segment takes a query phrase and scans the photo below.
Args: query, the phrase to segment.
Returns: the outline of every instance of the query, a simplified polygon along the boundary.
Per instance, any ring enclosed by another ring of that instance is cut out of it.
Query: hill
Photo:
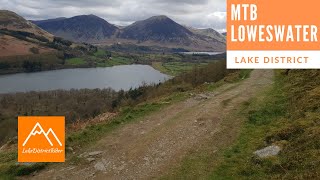
[[[140,21],[138,21],[131,25],[123,29],[123,31],[120,36],[121,38],[128,39],[132,39],[142,41],[149,41],[147,40],[156,41],[184,43],[190,43],[188,37],[193,35],[193,33],[187,29],[165,16],[155,16],[146,20]]]
[[[96,16],[92,15],[83,15],[70,18],[62,18],[39,21],[32,21],[36,24],[47,31],[57,36],[70,40],[78,42],[87,42],[102,45],[127,44],[132,44],[140,46],[154,46],[170,48],[182,48],[191,51],[225,51],[225,43],[222,37],[214,34],[217,31],[211,30],[211,36],[197,32],[193,32],[165,16],[155,16],[148,19],[136,22],[126,27],[119,28]]]
[[[37,25],[42,28],[55,35],[56,36],[61,37],[65,39],[77,42],[98,42],[110,37],[114,35],[119,29],[115,26],[110,24],[102,18],[92,15],[80,15],[82,16],[77,16],[70,18],[61,18],[53,19],[38,21],[32,21]]]
[[[189,26],[189,30],[196,34],[203,36],[209,37],[225,43],[226,41],[226,39],[224,35],[211,28],[205,29],[198,29],[190,27]]]
[[[66,68],[65,62],[68,58],[77,57],[90,53],[93,53],[97,51],[96,47],[88,44],[76,44],[70,41],[56,37],[27,20],[13,12],[5,10],[1,10],[0,13],[0,73],[4,74],[22,72],[29,72],[62,68]]]
[[[123,29],[119,37],[122,39],[136,40],[135,44],[146,45],[163,46],[173,48],[183,48],[192,51],[225,51],[225,43],[220,40],[213,37],[204,36],[193,32],[169,18],[165,16],[155,16],[148,19],[142,21],[138,21],[131,25]]]
[[[22,31],[32,33],[39,36],[42,36],[50,40],[54,39],[53,38],[53,35],[47,32],[30,22],[26,20],[22,17],[13,12],[5,10],[0,10],[0,29],[6,29],[16,31]]]
[[[13,12],[5,10],[0,10],[0,57],[6,56],[21,55],[27,55],[36,53],[39,54],[54,51],[54,49],[49,47],[45,47],[36,42],[44,41],[49,42],[53,41],[54,36],[38,27],[32,23],[26,20],[20,16]],[[34,52],[31,52],[33,48]]]

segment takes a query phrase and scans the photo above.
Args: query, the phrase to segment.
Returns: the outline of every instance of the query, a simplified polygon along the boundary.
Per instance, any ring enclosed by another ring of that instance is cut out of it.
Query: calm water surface
[[[76,89],[96,89],[111,88],[115,90],[127,90],[138,87],[144,83],[149,83],[147,84],[163,82],[171,77],[163,74],[149,66],[145,65],[125,65],[121,66],[117,66],[104,68],[69,69],[31,73],[24,73],[9,75],[4,75],[0,76],[0,94],[7,93],[23,92],[34,91],[44,91],[61,89],[65,90]]]
[[[208,55],[212,56],[215,55],[222,54],[225,52],[184,52],[181,54],[194,55]]]

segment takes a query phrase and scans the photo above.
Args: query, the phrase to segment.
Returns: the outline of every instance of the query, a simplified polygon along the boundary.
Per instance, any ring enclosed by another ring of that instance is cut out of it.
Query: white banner
[[[235,51],[227,51],[227,68],[230,69],[320,69],[320,51]]]

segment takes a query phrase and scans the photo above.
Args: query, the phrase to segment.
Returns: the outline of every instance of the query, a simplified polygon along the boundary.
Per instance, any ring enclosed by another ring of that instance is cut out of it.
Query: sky
[[[29,20],[40,20],[61,17],[72,17],[78,15],[94,14],[102,18],[115,25],[125,26],[139,20],[143,20],[152,16],[159,15],[165,15],[171,18],[181,24],[197,28],[212,28],[221,32],[225,31],[226,15],[226,0],[0,0],[0,9],[4,9],[13,11]]]

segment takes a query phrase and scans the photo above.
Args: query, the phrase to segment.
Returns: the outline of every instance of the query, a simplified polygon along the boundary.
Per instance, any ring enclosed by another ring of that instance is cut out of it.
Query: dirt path
[[[74,179],[78,180],[83,179],[145,179],[156,178],[178,166],[181,161],[189,151],[196,147],[207,139],[218,133],[221,129],[221,123],[225,116],[232,112],[244,102],[250,99],[258,92],[264,89],[272,83],[273,71],[257,70],[252,72],[251,77],[237,85],[228,84],[219,88],[214,93],[206,95],[197,95],[182,102],[174,104],[144,118],[139,122],[131,123],[117,129],[103,138],[85,152],[91,152],[102,151],[96,153],[95,157],[90,157],[92,162],[77,166],[65,165],[46,170],[32,177],[36,179]]]

